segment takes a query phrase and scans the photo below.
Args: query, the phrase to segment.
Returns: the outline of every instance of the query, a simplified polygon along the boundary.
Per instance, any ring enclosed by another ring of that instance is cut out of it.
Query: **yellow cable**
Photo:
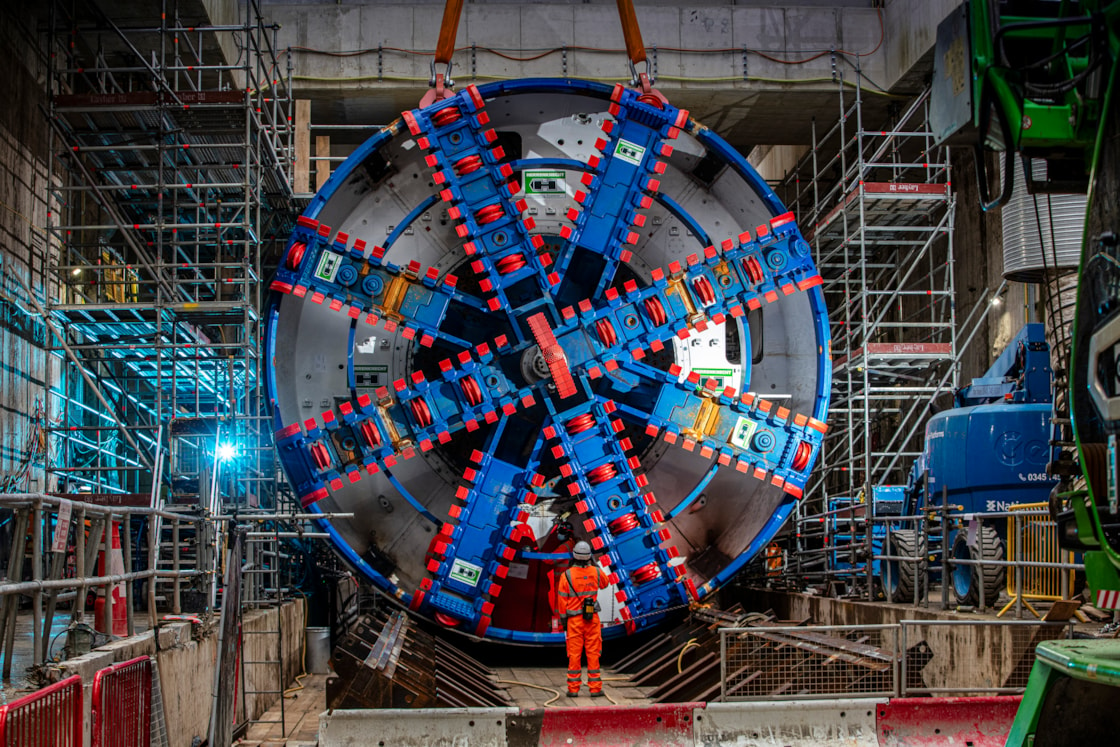
[[[684,653],[691,647],[700,647],[700,644],[696,642],[696,638],[692,638],[683,646],[678,656],[677,665],[678,674],[682,673],[682,665]]]
[[[497,684],[507,684],[542,690],[549,692],[554,693],[554,697],[544,703],[544,707],[550,707],[555,701],[561,697],[562,693],[556,689],[515,680],[497,680]]]

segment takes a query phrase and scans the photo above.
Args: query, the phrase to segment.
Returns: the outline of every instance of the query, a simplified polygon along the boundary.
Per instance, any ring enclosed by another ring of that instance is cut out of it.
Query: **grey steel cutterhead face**
[[[353,512],[353,519],[324,521],[339,552],[377,587],[451,628],[514,642],[560,642],[552,627],[556,576],[575,541],[587,541],[613,582],[600,598],[608,636],[650,627],[673,609],[711,593],[772,538],[804,486],[823,432],[830,378],[828,321],[808,247],[766,184],[721,139],[670,106],[653,107],[630,91],[571,81],[518,81],[462,91],[455,98],[412,113],[375,135],[338,169],[304,215],[276,279],[268,319],[269,363],[278,448],[292,486],[315,510]]]

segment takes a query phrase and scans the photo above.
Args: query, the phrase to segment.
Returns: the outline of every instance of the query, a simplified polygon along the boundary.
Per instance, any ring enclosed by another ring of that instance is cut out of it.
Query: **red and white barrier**
[[[109,592],[112,602],[112,631],[106,630],[103,610],[106,603],[106,590],[104,586],[98,588],[94,608],[94,626],[97,631],[119,637],[128,636],[127,615],[125,582],[110,585]],[[98,570],[101,575],[123,575],[125,570],[122,552],[119,522],[112,522],[110,553],[107,569],[104,550],[99,556]]]
[[[847,747],[877,747],[876,708],[886,701],[871,699],[847,699],[720,703],[709,703],[694,715],[695,728],[693,745],[735,745],[739,747],[801,747],[833,745]]]
[[[469,737],[467,743],[493,745],[497,747],[627,745],[655,745],[659,747],[706,747],[716,744],[743,747],[943,747],[947,745],[1003,747],[1021,698],[1015,697],[810,700],[722,703],[693,703],[629,706],[560,707],[543,709],[418,709],[337,710],[320,715],[320,747],[351,747],[372,734],[398,745],[454,744],[456,738]]]
[[[627,745],[657,747],[691,747],[694,743],[693,726],[694,713],[704,708],[704,703],[682,703],[639,706],[563,707],[543,710],[541,730],[538,744],[542,747],[568,747],[572,745]]]
[[[1003,747],[1021,701],[1021,696],[992,696],[985,697],[898,698],[879,705],[877,712],[878,744],[882,747],[943,747],[947,745],[971,745],[975,747]]]

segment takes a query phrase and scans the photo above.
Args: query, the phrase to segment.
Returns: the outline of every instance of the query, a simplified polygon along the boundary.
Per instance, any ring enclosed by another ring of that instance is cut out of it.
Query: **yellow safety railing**
[[[1007,516],[1007,558],[1013,562],[1054,563],[1054,567],[1028,565],[1008,566],[1006,576],[1006,590],[1011,600],[998,612],[997,617],[1001,617],[1019,601],[1037,618],[1042,617],[1027,600],[1052,601],[1067,599],[1074,586],[1074,570],[1057,567],[1058,564],[1070,564],[1074,562],[1074,552],[1060,549],[1056,522],[1048,514],[1028,513],[1047,509],[1048,503],[1011,505],[1007,510],[1013,515]]]

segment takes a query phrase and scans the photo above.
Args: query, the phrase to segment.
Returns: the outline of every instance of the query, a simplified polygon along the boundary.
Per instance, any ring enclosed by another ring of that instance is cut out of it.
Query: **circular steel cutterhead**
[[[611,579],[599,599],[607,637],[646,629],[718,588],[772,539],[803,491],[823,438],[831,374],[827,316],[812,255],[789,213],[741,155],[682,111],[623,88],[569,80],[521,80],[468,88],[379,130],[337,169],[300,219],[275,278],[267,311],[268,373],[278,453],[295,492],[313,511],[353,513],[353,518],[321,521],[337,550],[362,576],[418,613],[458,630],[503,641],[562,643],[554,628],[556,574],[570,562],[568,535],[553,528],[566,522]]]

